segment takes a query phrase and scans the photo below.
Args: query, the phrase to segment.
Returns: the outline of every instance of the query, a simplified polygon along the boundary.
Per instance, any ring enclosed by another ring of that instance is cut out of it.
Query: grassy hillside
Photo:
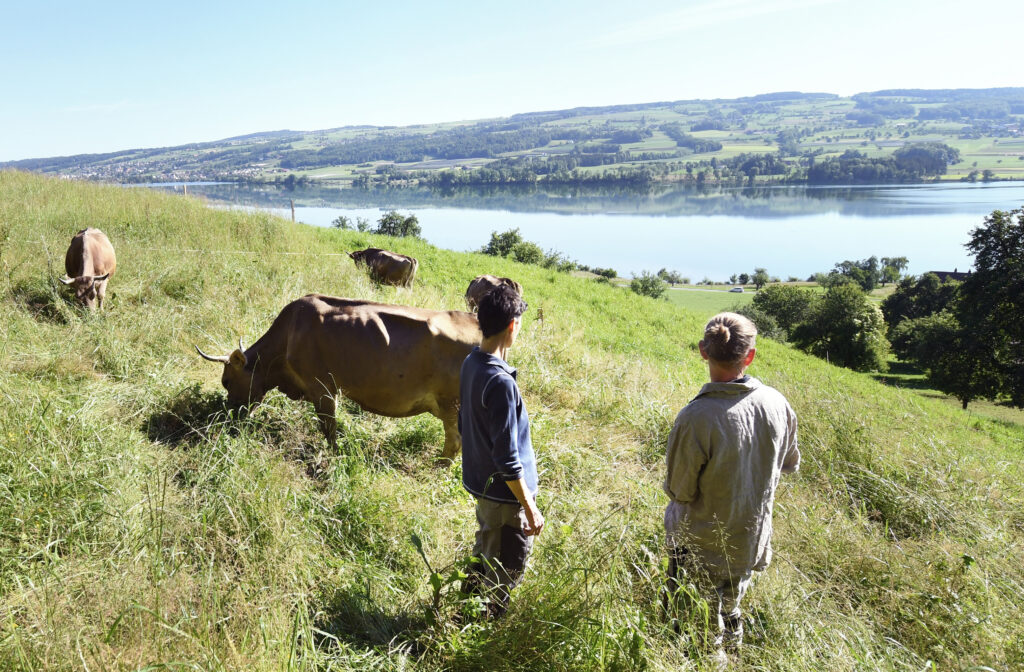
[[[560,169],[577,167],[580,179],[598,177],[645,185],[647,179],[671,182],[738,183],[805,179],[807,166],[854,150],[873,158],[889,156],[908,143],[943,142],[959,150],[961,161],[949,166],[942,180],[1024,179],[1024,88],[998,89],[892,90],[842,97],[825,93],[782,92],[734,99],[682,100],[526,113],[503,118],[398,127],[354,126],[312,131],[276,131],[174,147],[135,149],[104,154],[28,159],[0,166],[112,182],[313,180],[336,183],[405,186],[454,170],[439,186],[463,183],[492,186],[496,181],[531,182],[537,177],[481,175],[480,167],[530,171],[553,184],[565,179],[553,179]],[[743,165],[742,155],[774,154],[781,161],[772,168],[758,163]],[[620,169],[631,173],[642,166],[648,177],[614,175]],[[564,162],[575,155],[571,167]]]
[[[634,670],[703,669],[703,660],[689,661],[655,608],[662,575],[663,446],[671,421],[707,375],[694,348],[703,321],[684,309],[595,283],[480,255],[446,252],[420,242],[293,225],[265,214],[213,210],[189,198],[0,171],[0,670],[480,670]],[[1015,423],[984,420],[764,341],[751,372],[788,395],[800,418],[803,468],[781,485],[776,506],[775,562],[756,580],[746,602],[748,640],[742,670],[894,670],[1024,667],[1024,491],[1019,468],[1024,429]],[[468,279],[487,271],[522,281],[531,309],[512,358],[531,412],[548,524],[508,617],[499,623],[455,625],[450,573],[464,562],[472,544],[473,509],[455,468],[435,465],[443,440],[441,424],[429,415],[393,421],[346,408],[339,412],[340,449],[329,453],[310,408],[275,393],[246,421],[234,421],[222,414],[218,367],[196,357],[192,344],[217,353],[260,337],[285,302],[312,291],[445,309],[459,308]],[[120,257],[103,314],[87,315],[66,303],[56,277],[70,235],[89,224],[105,230]],[[374,287],[343,253],[369,242],[420,258],[420,274],[412,290]],[[432,613],[430,571],[410,540],[415,533],[439,579],[439,620]]]

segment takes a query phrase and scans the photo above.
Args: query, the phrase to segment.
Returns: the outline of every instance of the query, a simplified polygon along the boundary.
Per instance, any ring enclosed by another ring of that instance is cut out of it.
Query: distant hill
[[[180,146],[21,160],[0,166],[83,179],[118,182],[327,180],[361,186],[423,184],[431,186],[533,182],[682,181],[705,182],[804,182],[813,166],[829,183],[902,182],[929,179],[1024,179],[1024,87],[984,89],[889,89],[842,97],[829,93],[777,92],[732,99],[669,101],[523,113],[496,119],[400,127],[348,126],[314,131],[278,130]],[[945,172],[907,173],[890,161],[902,146],[939,143],[950,148]]]

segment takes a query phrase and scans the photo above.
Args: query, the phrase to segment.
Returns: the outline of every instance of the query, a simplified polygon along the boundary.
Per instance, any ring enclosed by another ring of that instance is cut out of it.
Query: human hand
[[[536,504],[531,502],[530,505],[524,508],[526,520],[523,525],[523,532],[528,536],[534,536],[539,535],[544,526],[545,521],[543,515],[536,506]]]

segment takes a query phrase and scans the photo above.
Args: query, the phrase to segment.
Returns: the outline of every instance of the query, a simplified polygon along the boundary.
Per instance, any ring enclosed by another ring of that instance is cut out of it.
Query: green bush
[[[630,289],[634,292],[640,295],[656,299],[661,297],[667,289],[666,283],[655,274],[644,271],[638,277],[634,277],[630,284]]]

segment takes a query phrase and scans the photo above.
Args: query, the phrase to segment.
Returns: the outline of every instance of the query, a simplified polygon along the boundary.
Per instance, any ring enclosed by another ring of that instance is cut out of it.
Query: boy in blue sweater
[[[476,560],[464,585],[465,592],[481,594],[488,598],[488,617],[499,617],[507,610],[511,590],[520,582],[535,537],[543,528],[545,520],[534,502],[538,484],[535,457],[530,439],[529,418],[516,381],[516,371],[506,363],[507,353],[516,340],[527,305],[513,288],[501,286],[488,293],[479,303],[478,314],[483,340],[466,358],[461,369],[459,427],[462,438],[463,486],[477,499],[476,514],[478,525],[473,553]]]

